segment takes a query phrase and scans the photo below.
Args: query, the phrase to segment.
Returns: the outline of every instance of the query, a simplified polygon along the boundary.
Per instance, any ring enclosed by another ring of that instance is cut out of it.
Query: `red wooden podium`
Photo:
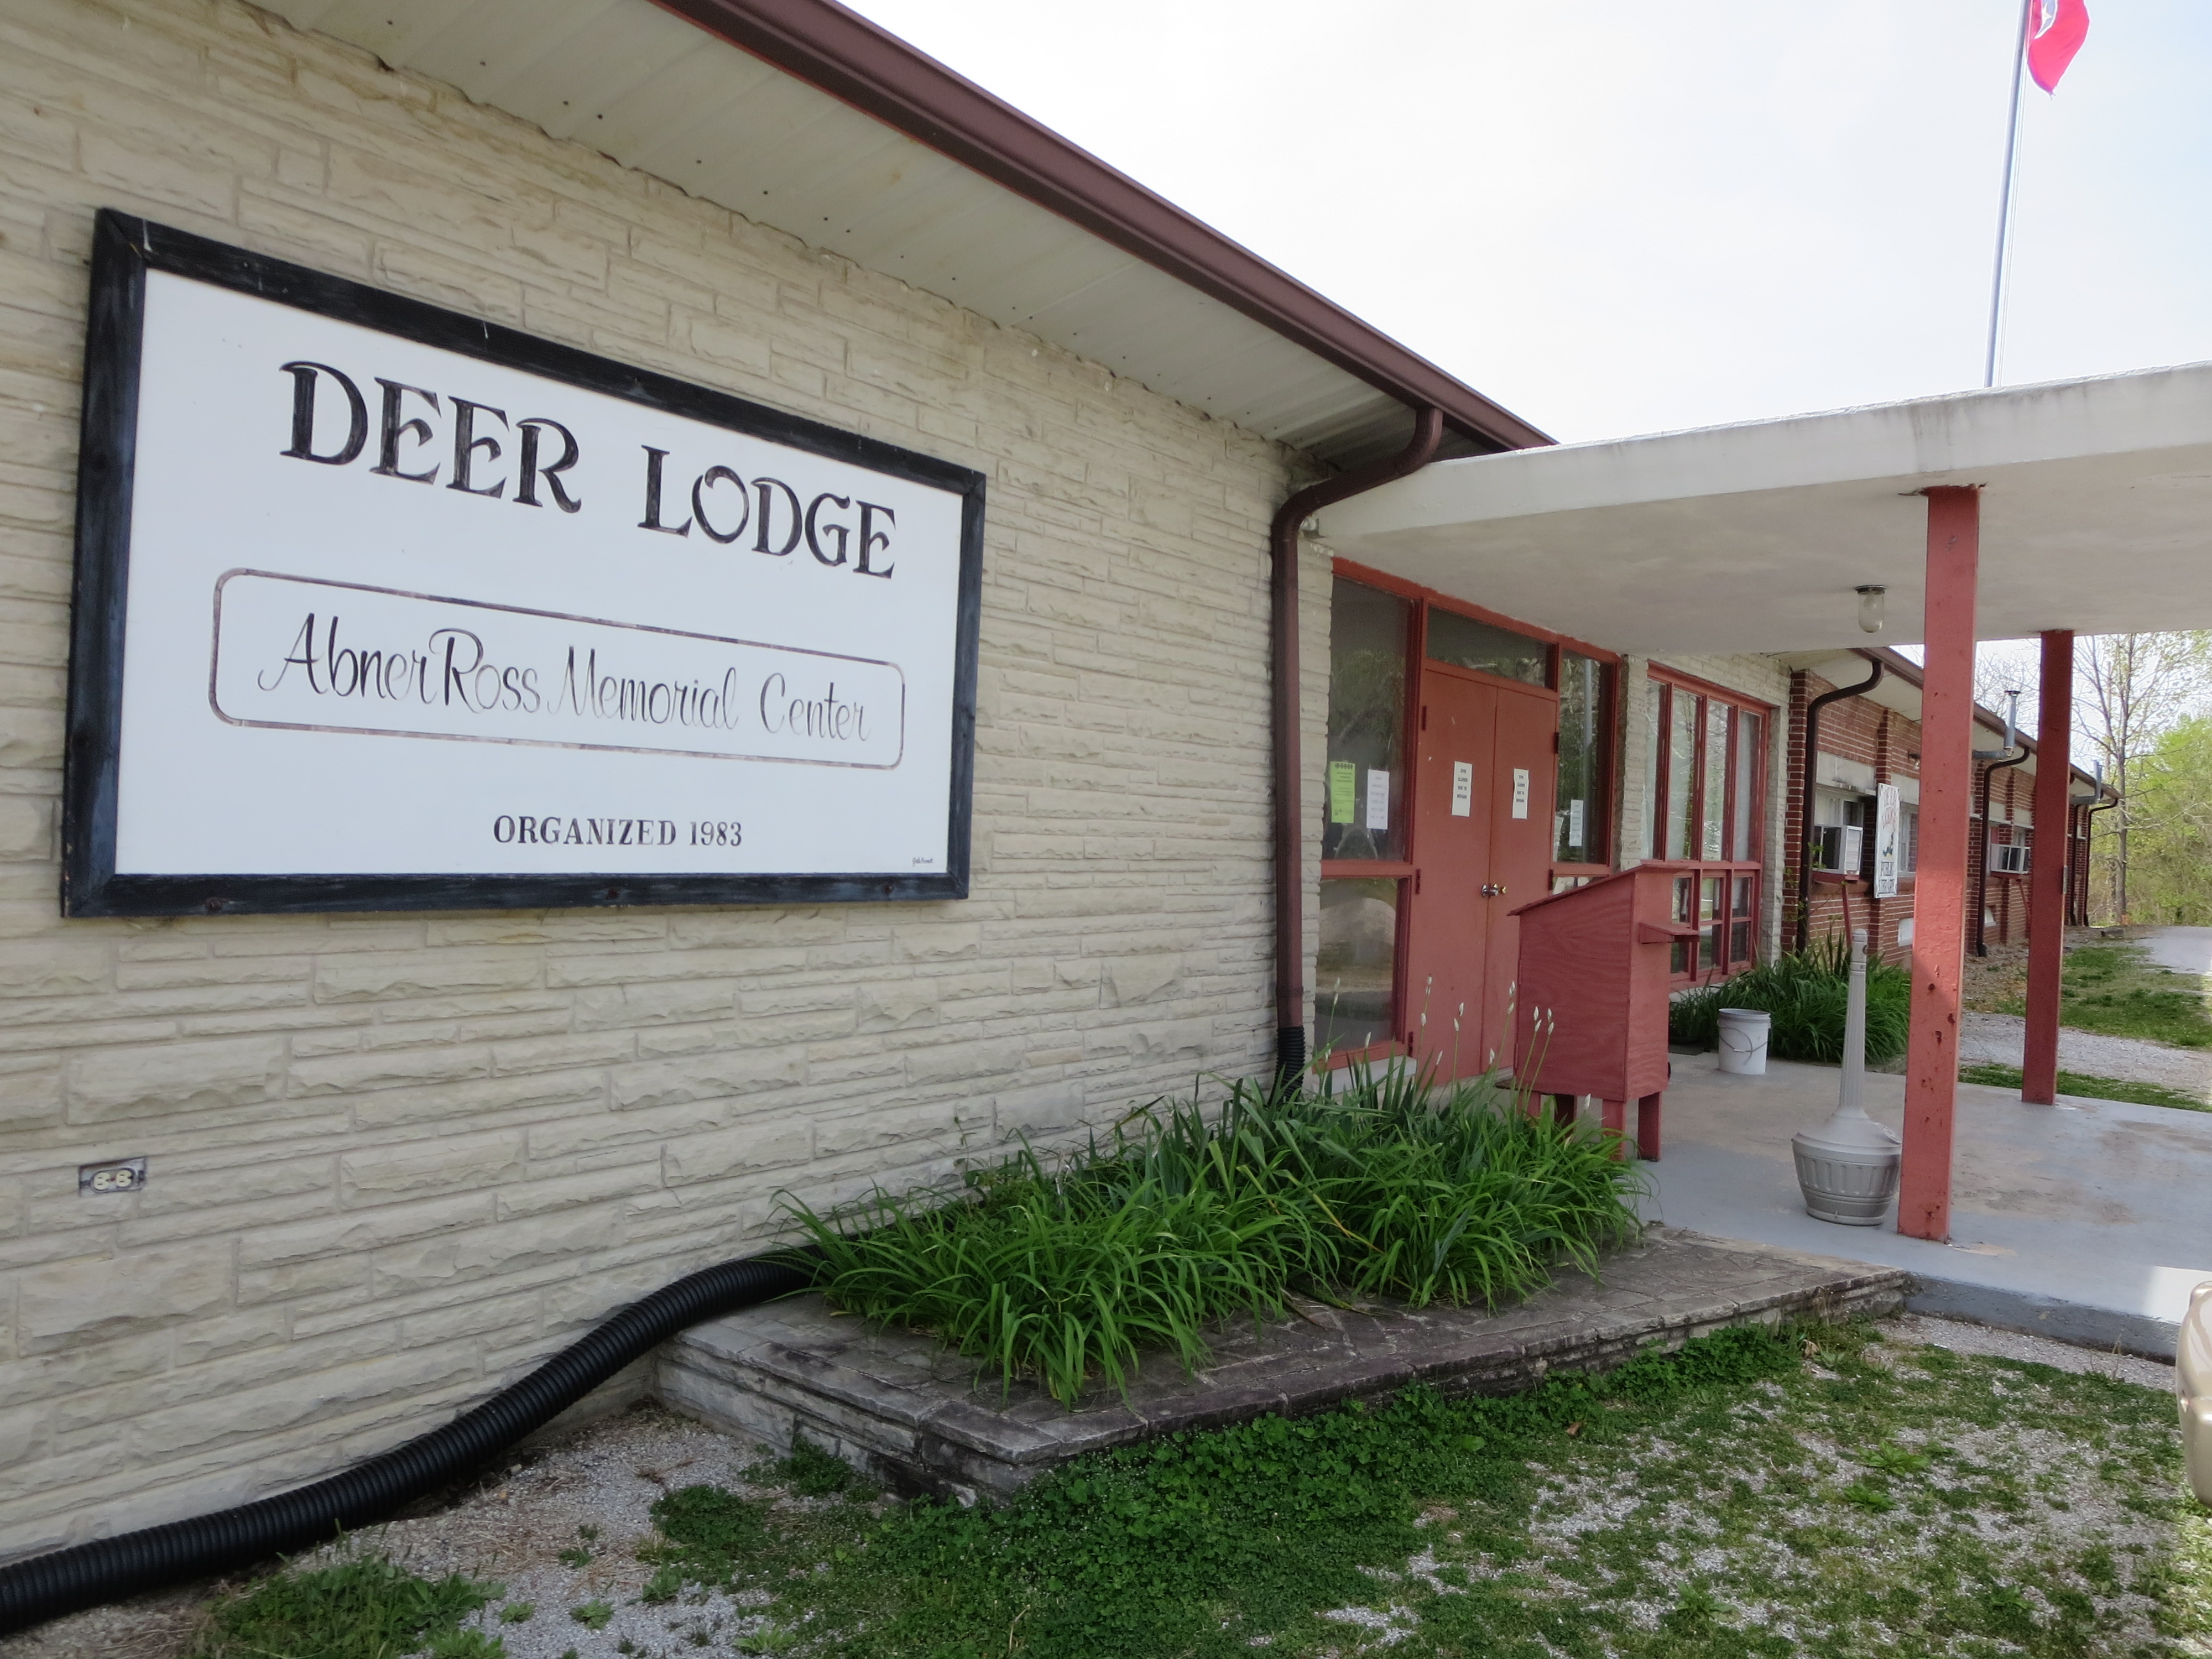
[[[1698,871],[1695,864],[1650,861],[1534,902],[1514,911],[1521,922],[1516,1000],[1516,1077],[1534,1095],[1549,1095],[1568,1109],[1583,1094],[1599,1097],[1606,1128],[1625,1132],[1626,1102],[1638,1101],[1637,1145],[1641,1158],[1656,1161],[1661,1154],[1661,1107],[1668,1073],[1668,1000],[1672,946],[1677,939],[1696,938],[1699,929],[1678,912],[1677,878]]]

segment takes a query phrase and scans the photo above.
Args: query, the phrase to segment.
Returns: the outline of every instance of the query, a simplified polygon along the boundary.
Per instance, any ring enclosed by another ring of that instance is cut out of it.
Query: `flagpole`
[[[2039,0],[2023,0],[2019,37],[2015,50],[2003,173],[2003,189],[2001,198],[1985,360],[1984,388],[1995,386],[2002,313],[2005,288],[2010,216],[2014,196],[2023,74],[2033,11]]]

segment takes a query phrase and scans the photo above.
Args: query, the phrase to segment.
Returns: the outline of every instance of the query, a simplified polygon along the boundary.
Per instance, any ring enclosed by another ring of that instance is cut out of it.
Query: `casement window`
[[[1756,957],[1765,835],[1765,743],[1770,708],[1654,671],[1648,755],[1651,808],[1646,853],[1655,859],[1698,864],[1700,872],[1676,878],[1675,921],[1698,927],[1698,936],[1674,945],[1673,973],[1683,981],[1723,977],[1753,963]]]
[[[1315,993],[1316,1048],[1322,1053],[1354,1053],[1389,1040],[1395,1030],[1401,920],[1407,884],[1401,872],[1409,854],[1407,720],[1414,602],[1390,592],[1340,578],[1334,582],[1322,844],[1324,869],[1337,872],[1320,883]]]
[[[1553,860],[1558,866],[1610,866],[1611,733],[1612,668],[1600,660],[1563,647],[1559,651],[1558,681],[1561,701]],[[1554,889],[1588,878],[1580,872],[1554,869]]]

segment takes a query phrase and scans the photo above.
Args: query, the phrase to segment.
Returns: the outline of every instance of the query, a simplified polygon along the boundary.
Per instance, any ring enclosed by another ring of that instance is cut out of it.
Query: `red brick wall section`
[[[1920,725],[1864,698],[1855,697],[1828,704],[1820,713],[1819,750],[1873,768],[1877,783],[1918,778]],[[1875,900],[1869,883],[1859,881],[1841,884],[1814,881],[1808,908],[1808,938],[1812,942],[1860,927],[1868,928],[1870,953],[1901,966],[1909,963],[1910,947],[1898,943],[1898,926],[1912,916],[1911,887],[1908,878],[1895,899]],[[1820,677],[1801,670],[1792,675],[1790,704],[1790,776],[1787,783],[1790,833],[1783,875],[1789,900],[1784,941],[1794,938],[1795,896],[1803,848],[1798,839],[1807,769],[1804,744],[1805,711],[1811,700],[1835,688]]]
[[[1820,713],[1820,751],[1872,767],[1877,783],[1919,777],[1920,724],[1863,698],[1850,698],[1826,706]],[[1814,942],[1856,926],[1869,928],[1870,951],[1899,965],[1909,964],[1910,947],[1898,944],[1898,927],[1913,915],[1911,881],[1907,877],[1895,899],[1875,900],[1866,881],[1838,885],[1815,880],[1809,908],[1808,939]],[[1797,870],[1804,851],[1798,840],[1806,774],[1805,712],[1811,700],[1834,688],[1827,681],[1800,670],[1790,678],[1787,836],[1784,853],[1785,945],[1794,939]],[[1992,872],[1988,881],[1986,943],[1991,945],[2026,941],[2027,912],[2025,878]],[[2019,841],[2033,847],[2034,830],[2012,822],[2015,808],[2032,810],[2033,781],[2015,767],[1999,770],[1991,782],[1993,833],[1998,845]],[[1969,852],[1968,884],[1978,884],[1986,854],[1985,825],[1977,817]],[[2069,890],[2069,915],[2078,908],[2078,897]],[[1984,763],[1976,763],[1977,804]]]

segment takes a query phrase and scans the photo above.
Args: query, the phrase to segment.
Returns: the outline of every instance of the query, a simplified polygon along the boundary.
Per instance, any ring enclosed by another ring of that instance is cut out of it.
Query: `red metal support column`
[[[1928,508],[1919,851],[1915,889],[1911,1007],[1898,1226],[1901,1233],[1941,1242],[1948,1237],[1973,774],[1973,687],[1979,498],[1974,487],[1946,486],[1927,489]]]
[[[2067,887],[2073,848],[2070,758],[2074,636],[2070,630],[2047,630],[2041,635],[2041,669],[2033,809],[2034,840],[2028,882],[2029,969],[2021,1097],[2026,1103],[2055,1104]]]

